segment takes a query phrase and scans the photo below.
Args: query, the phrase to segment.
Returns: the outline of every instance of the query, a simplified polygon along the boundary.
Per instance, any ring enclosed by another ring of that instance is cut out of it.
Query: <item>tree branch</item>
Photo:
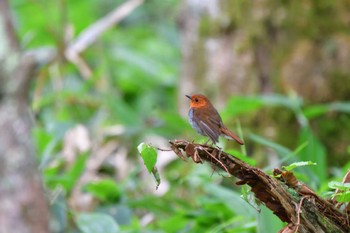
[[[262,171],[215,147],[200,144],[196,144],[180,140],[170,141],[172,150],[182,159],[190,156],[195,163],[201,163],[205,161],[221,169],[238,178],[238,185],[246,184],[251,187],[251,191],[255,194],[255,197],[265,204],[272,212],[284,222],[289,224],[279,232],[298,232],[302,233],[313,232],[350,232],[349,217],[337,209],[329,202],[316,195],[310,188],[298,181],[291,172],[284,172],[278,169],[273,170],[276,177],[271,177]]]
[[[85,62],[80,56],[79,54],[85,50],[89,46],[104,32],[110,28],[130,14],[130,13],[144,2],[144,0],[130,0],[119,6],[110,13],[104,17],[94,23],[84,30],[68,47],[65,52],[65,55],[69,61],[70,61],[78,67],[82,75],[86,78],[91,76],[91,70]]]
[[[105,31],[109,29],[129,15],[129,14],[144,2],[144,0],[129,0],[114,9],[107,15],[93,23],[80,33],[80,35],[71,42],[64,51],[65,57],[77,67],[81,75],[86,79],[90,77],[92,72],[90,67],[80,55],[80,54],[95,42]],[[51,47],[43,47],[38,49],[27,51],[26,54],[30,57],[35,60],[36,63],[40,65],[44,65],[52,62],[57,55],[57,51]]]

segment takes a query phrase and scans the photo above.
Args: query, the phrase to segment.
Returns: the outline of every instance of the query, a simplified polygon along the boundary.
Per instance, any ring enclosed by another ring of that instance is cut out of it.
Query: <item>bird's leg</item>
[[[228,169],[220,160],[216,158],[216,151],[214,151],[214,155],[207,150],[205,149],[203,149],[207,154],[208,155],[214,159],[221,167],[221,168],[225,170],[230,177],[230,173]],[[221,153],[222,152],[219,152],[219,156]]]
[[[209,138],[204,144],[206,147],[207,145],[210,140]]]

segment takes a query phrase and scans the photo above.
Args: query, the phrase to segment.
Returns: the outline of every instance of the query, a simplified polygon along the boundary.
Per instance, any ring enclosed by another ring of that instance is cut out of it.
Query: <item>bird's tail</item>
[[[233,139],[238,143],[241,145],[245,144],[244,143],[239,137],[225,127],[221,127],[221,129],[220,129],[222,133],[225,137],[229,139]]]

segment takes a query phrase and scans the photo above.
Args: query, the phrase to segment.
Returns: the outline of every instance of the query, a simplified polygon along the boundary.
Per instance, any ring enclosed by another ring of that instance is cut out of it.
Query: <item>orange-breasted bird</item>
[[[239,144],[243,145],[244,143],[240,138],[229,130],[227,128],[223,123],[221,118],[219,114],[215,108],[208,99],[208,98],[203,95],[199,94],[195,94],[191,96],[186,95],[190,100],[190,108],[188,114],[189,122],[194,129],[200,134],[209,137],[213,143],[217,143],[219,136],[223,136],[228,139],[233,139]]]

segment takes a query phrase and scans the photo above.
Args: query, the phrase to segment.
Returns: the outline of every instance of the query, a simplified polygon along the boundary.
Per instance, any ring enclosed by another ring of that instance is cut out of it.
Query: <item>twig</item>
[[[88,78],[92,74],[91,70],[84,60],[78,55],[85,50],[89,46],[96,41],[97,38],[104,32],[110,28],[130,14],[130,13],[144,2],[144,0],[129,0],[115,9],[110,13],[104,17],[94,23],[84,30],[66,49],[65,54],[66,58],[73,63],[78,67],[83,77]]]
[[[300,221],[301,207],[303,202],[306,197],[307,196],[303,196],[300,201],[298,206],[297,213],[297,220],[295,232],[298,232],[299,227],[300,223]]]
[[[160,151],[168,152],[169,151],[174,151],[171,149],[165,149],[157,147],[152,145],[154,148]]]
[[[220,164],[222,168],[226,171],[229,176],[231,176],[231,175],[226,166],[219,160],[209,152],[205,149],[203,147],[202,149],[214,159]],[[220,157],[220,153],[219,156],[217,157]],[[221,152],[222,151],[218,152],[221,153]]]

